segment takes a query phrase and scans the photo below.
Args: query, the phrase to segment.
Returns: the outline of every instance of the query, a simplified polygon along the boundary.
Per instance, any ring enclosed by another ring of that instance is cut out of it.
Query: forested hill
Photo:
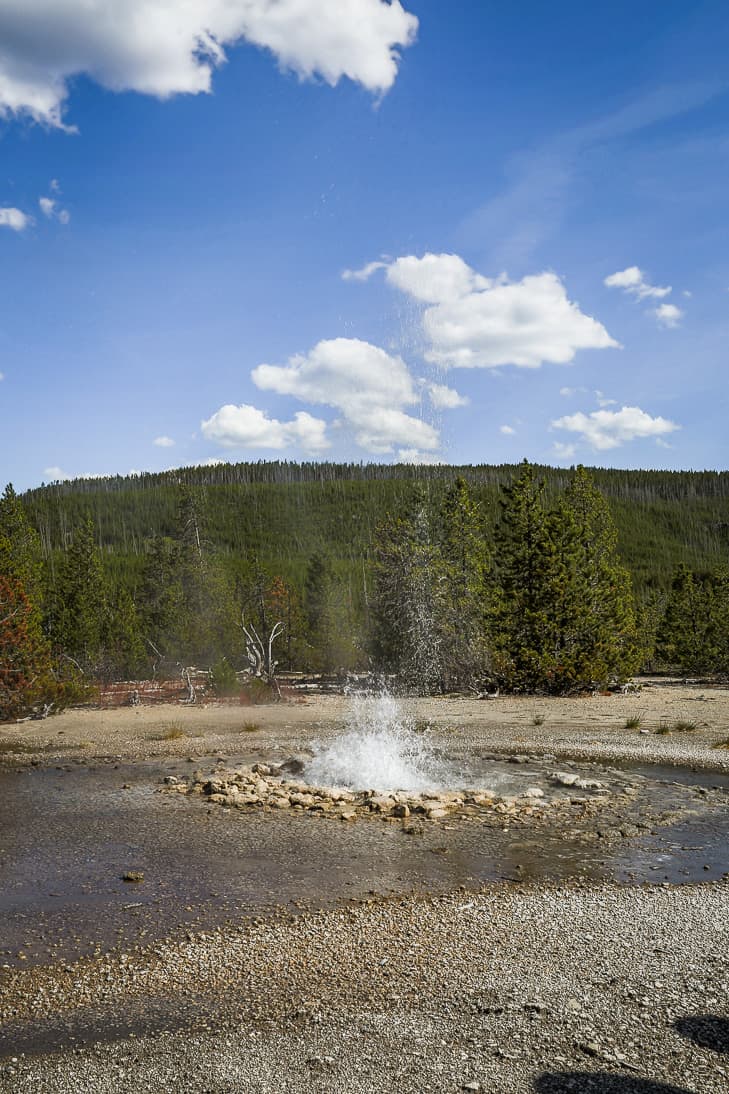
[[[74,529],[89,515],[109,567],[117,572],[135,569],[152,537],[174,533],[180,484],[198,489],[204,506],[205,533],[211,545],[235,560],[253,557],[287,577],[300,579],[313,553],[324,551],[346,571],[366,556],[378,523],[386,513],[399,512],[419,489],[437,504],[447,486],[460,475],[470,483],[474,498],[488,517],[496,518],[500,488],[516,478],[518,465],[436,466],[272,462],[267,461],[185,468],[156,474],[78,480],[43,486],[22,496],[29,518],[38,530],[47,556],[64,549]],[[666,587],[676,566],[683,561],[692,571],[711,570],[729,559],[729,472],[635,471],[592,469],[594,482],[608,499],[618,529],[620,553],[634,575],[637,590],[652,586]],[[538,467],[537,474],[545,480],[547,496],[556,496],[569,482],[570,470]]]

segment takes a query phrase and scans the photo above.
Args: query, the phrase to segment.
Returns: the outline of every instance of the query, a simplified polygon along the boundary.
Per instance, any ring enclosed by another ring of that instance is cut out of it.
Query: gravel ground
[[[30,969],[5,974],[1,1004],[4,1029],[23,1048],[23,1035],[47,1015],[46,1041],[84,1035],[84,1024],[127,1025],[127,1037],[88,1048],[4,1061],[0,1090],[16,1092],[121,1092],[183,1090],[193,1092],[407,1092],[477,1090],[508,1094],[569,1091],[723,1094],[729,1087],[729,884],[677,888],[502,888],[481,893],[381,903],[252,924],[125,956],[108,956],[58,970]],[[154,1032],[128,1036],[137,1016],[145,1014]]]
[[[729,880],[708,885],[625,888],[612,885],[505,884],[480,892],[369,901],[338,910],[275,915],[168,942],[46,967],[0,968],[0,1092],[99,1094],[133,1091],[248,1092],[262,1094],[459,1091],[624,1094],[724,1094],[729,1087]],[[544,754],[566,759],[678,764],[729,771],[729,751],[716,747],[729,734],[729,690],[676,685],[648,687],[638,694],[575,699],[418,700],[405,704],[411,718],[432,724],[436,741],[449,751]],[[333,696],[265,707],[202,706],[68,712],[44,722],[0,726],[0,762],[41,765],[215,755],[288,756],[340,731],[348,702]],[[689,732],[675,729],[680,720],[694,724]],[[627,729],[631,717],[640,717],[640,727]]]
[[[455,751],[477,748],[508,753],[529,752],[584,759],[696,764],[708,769],[729,771],[729,749],[715,747],[729,738],[729,688],[648,682],[639,693],[599,695],[575,699],[506,696],[486,701],[457,698],[406,699],[401,706],[413,721],[432,725],[437,742]],[[39,722],[0,725],[0,761],[12,764],[52,764],[110,759],[120,761],[247,752],[280,753],[282,757],[339,732],[350,711],[349,699],[338,696],[312,696],[287,702],[251,707],[217,704],[151,706],[100,711],[91,709],[72,710]],[[691,732],[677,732],[672,728],[681,722],[695,725]],[[627,729],[627,719],[639,717],[640,727]]]

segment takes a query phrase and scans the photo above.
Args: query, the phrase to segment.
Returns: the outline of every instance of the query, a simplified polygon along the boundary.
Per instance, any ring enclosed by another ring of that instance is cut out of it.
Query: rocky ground
[[[262,917],[76,960],[0,969],[0,1092],[66,1093],[182,1090],[195,1092],[391,1092],[460,1091],[625,1094],[711,1094],[729,1089],[729,879],[710,885],[620,887],[605,883],[529,884],[514,879],[482,890],[370,899],[321,912],[280,909]],[[347,707],[335,697],[256,708],[219,707],[70,712],[44,722],[0,727],[0,755],[6,763],[45,765],[143,759],[249,755],[251,762],[173,777],[161,790],[175,798],[182,791],[241,817],[318,813],[335,840],[343,819],[368,824],[413,825],[531,824],[560,815],[595,812],[601,832],[619,832],[627,810],[641,806],[629,787],[575,786],[581,775],[567,760],[638,761],[729,771],[729,752],[720,746],[729,732],[729,690],[684,686],[654,686],[633,695],[570,700],[428,700],[408,704],[412,720],[425,721],[450,750],[555,756],[567,765],[554,764],[555,801],[525,793],[509,800],[492,797],[351,795],[323,797],[276,764],[339,731]],[[574,821],[564,820],[566,838],[573,836]]]
[[[432,899],[388,901],[339,911],[263,922],[130,956],[109,956],[58,970],[32,969],[13,972],[3,985],[2,1022],[14,1032],[17,1053],[0,1071],[0,1090],[18,1092],[108,1092],[180,1090],[195,1092],[407,1092],[477,1090],[508,1093],[572,1091],[719,1094],[729,1087],[729,886],[723,884],[680,888],[510,888]],[[94,1020],[128,1035],[118,1041],[36,1057],[26,1056],[40,1015],[48,1016],[46,1045],[63,1044]]]

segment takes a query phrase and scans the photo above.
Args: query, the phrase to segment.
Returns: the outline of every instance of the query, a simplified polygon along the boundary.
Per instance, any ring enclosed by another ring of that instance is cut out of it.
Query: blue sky
[[[279,0],[127,0],[53,0],[0,0],[0,478],[22,489],[57,477],[153,470],[220,459],[306,458],[467,462],[535,461],[630,467],[726,467],[726,369],[729,326],[729,14],[724,3],[657,0],[610,4],[412,0],[390,5],[378,0]]]

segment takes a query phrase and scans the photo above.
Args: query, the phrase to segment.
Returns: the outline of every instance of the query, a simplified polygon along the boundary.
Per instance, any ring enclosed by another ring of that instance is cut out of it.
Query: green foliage
[[[17,497],[9,486],[0,500],[0,574],[20,580],[38,624],[65,658],[57,663],[70,673],[72,656],[87,674],[132,678],[148,670],[153,644],[168,661],[208,666],[224,656],[237,668],[243,661],[240,613],[257,599],[255,569],[265,578],[264,610],[287,624],[276,651],[284,668],[365,668],[368,646],[385,668],[397,664],[411,681],[426,679],[429,689],[466,687],[491,676],[513,686],[569,690],[583,681],[630,673],[634,664],[692,672],[729,672],[729,583],[723,573],[729,540],[729,473],[591,471],[592,486],[562,469],[530,468],[531,486],[505,519],[503,488],[515,489],[525,466],[429,467],[263,462],[57,484]],[[519,547],[519,521],[530,520],[537,539]],[[518,593],[519,574],[531,569],[539,584]],[[596,572],[611,595],[589,601]],[[591,545],[598,561],[593,568],[586,545],[605,527],[613,530]],[[404,573],[385,582],[377,568],[396,569],[401,558]],[[670,589],[680,562],[691,580]],[[634,603],[625,570],[630,571],[638,603]],[[519,616],[520,596],[528,611]]]
[[[236,695],[240,690],[237,677],[235,670],[223,655],[210,669],[210,684],[216,696],[221,697],[228,697]]]
[[[608,505],[583,467],[578,467],[562,496],[550,510],[546,505],[544,484],[527,463],[515,483],[503,491],[501,518],[496,530],[496,585],[493,618],[494,665],[499,678],[511,689],[563,693],[622,680],[638,669],[640,654],[630,576],[617,555],[617,536]]]
[[[73,660],[83,673],[93,675],[99,671],[103,660],[103,645],[107,614],[107,587],[91,519],[87,518],[75,531],[70,545],[58,567],[53,589],[49,629],[54,648]]]
[[[36,704],[49,700],[54,689],[49,648],[40,630],[36,614],[19,579],[11,576],[0,576],[0,720],[5,720],[22,715]]]
[[[423,494],[407,514],[389,518],[378,528],[373,543],[375,587],[372,608],[374,662],[385,672],[396,672],[407,686],[428,693],[474,686],[483,676],[489,659],[487,635],[489,592],[489,556],[479,510],[473,501],[466,481],[459,478],[443,497],[438,512],[434,515]]]
[[[722,673],[729,671],[729,573],[723,568],[712,574],[695,574],[682,565],[676,571],[657,636],[657,650],[663,661],[682,672],[691,673],[703,672]]]

